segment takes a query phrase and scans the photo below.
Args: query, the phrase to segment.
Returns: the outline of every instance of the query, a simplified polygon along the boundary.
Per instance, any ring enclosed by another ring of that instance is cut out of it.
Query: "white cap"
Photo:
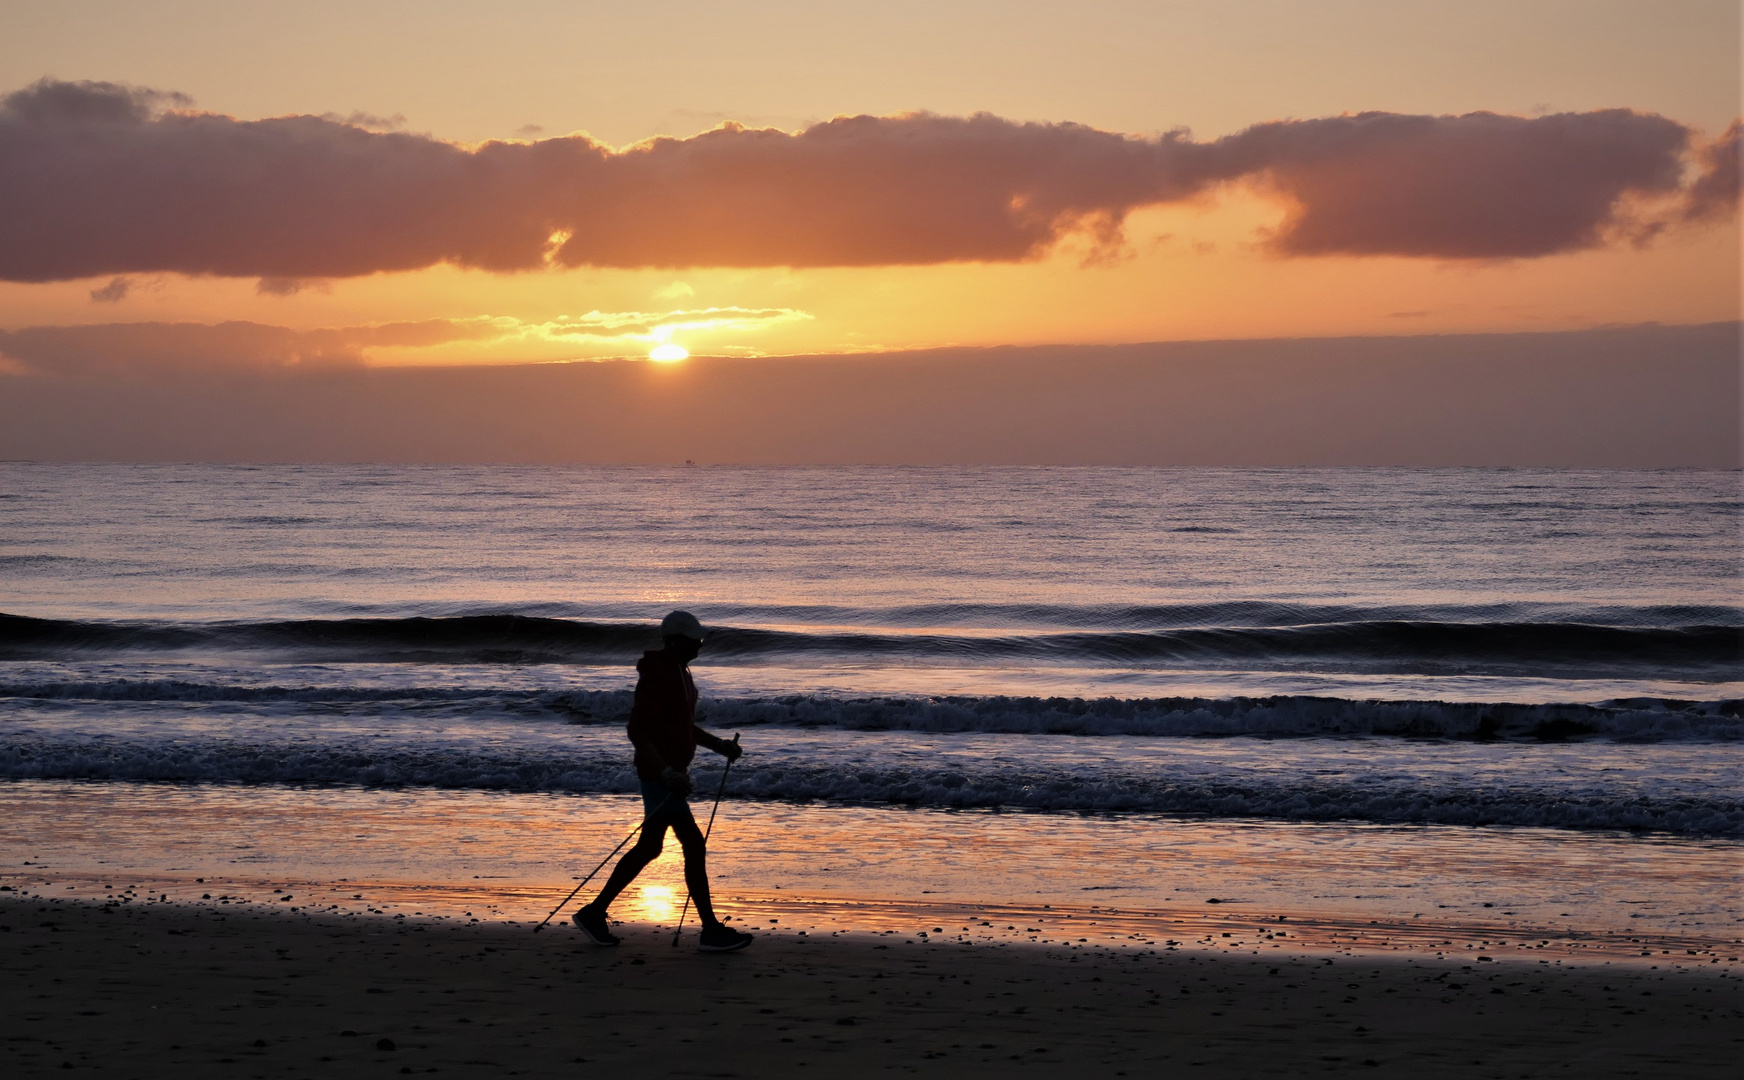
[[[705,640],[705,633],[702,625],[696,617],[687,611],[676,610],[666,615],[661,624],[661,633],[663,637],[684,637],[700,643]]]

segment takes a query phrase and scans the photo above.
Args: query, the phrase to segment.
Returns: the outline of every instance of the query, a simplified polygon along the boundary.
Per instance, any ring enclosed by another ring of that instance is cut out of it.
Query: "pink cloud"
[[[581,136],[467,146],[310,115],[251,121],[181,110],[186,98],[110,84],[43,81],[0,100],[0,279],[25,282],[158,272],[258,277],[271,284],[454,264],[502,272],[546,267],[831,266],[1022,260],[1042,256],[1068,234],[1086,234],[1102,252],[1118,247],[1125,218],[1135,209],[1197,197],[1228,181],[1261,180],[1292,206],[1271,246],[1282,255],[1392,255],[1449,259],[1530,257],[1596,246],[1629,225],[1627,206],[1634,196],[1677,198],[1691,132],[1667,118],[1623,110],[1538,117],[1361,115],[1263,124],[1219,140],[1198,143],[1182,132],[1136,138],[1073,124],[1016,123],[992,115],[843,117],[793,133],[728,125],[689,139],[656,139],[619,151]],[[1708,172],[1723,189],[1723,161]]]

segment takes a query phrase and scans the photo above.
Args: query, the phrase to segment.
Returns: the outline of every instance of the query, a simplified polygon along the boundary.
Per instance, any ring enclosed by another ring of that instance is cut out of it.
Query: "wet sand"
[[[565,925],[534,936],[525,925],[457,924],[373,915],[343,917],[139,901],[107,904],[0,898],[0,1066],[10,1077],[98,1069],[113,1077],[503,1075],[844,1076],[1144,1075],[1249,1076],[1351,1071],[1367,1076],[1734,1076],[1744,1049],[1744,993],[1733,965],[1681,968],[1640,963],[1552,964],[1531,959],[1270,952],[1262,957],[1213,951],[971,942],[864,934],[766,933],[745,953],[703,956],[649,926],[628,926],[622,948],[593,949]]]

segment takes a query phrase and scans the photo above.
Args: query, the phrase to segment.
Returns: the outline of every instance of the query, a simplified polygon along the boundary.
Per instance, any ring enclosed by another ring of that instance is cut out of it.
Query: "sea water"
[[[613,800],[635,788],[622,731],[636,659],[667,609],[688,608],[711,629],[695,670],[705,725],[745,741],[728,797],[771,826],[739,862],[796,889],[1021,902],[1130,863],[1128,904],[1163,904],[1182,880],[1157,873],[1161,850],[1225,851],[1190,870],[1228,892],[1293,845],[1346,844],[1344,907],[1419,851],[1560,851],[1635,851],[1680,864],[1711,901],[1702,925],[1737,924],[1736,872],[1744,842],[1744,595],[1740,591],[1740,474],[1684,471],[150,466],[6,464],[0,470],[0,773],[32,830],[6,833],[7,860],[103,862],[103,844],[55,847],[52,809],[102,799],[170,817],[162,790],[215,807],[246,792],[284,821],[320,819],[333,806],[417,822],[417,805],[463,798],[477,820],[559,804],[571,818],[635,816]],[[868,849],[897,851],[848,875],[806,840],[832,812]],[[969,839],[950,853],[922,854],[943,813]],[[1645,870],[1622,887],[1688,910]],[[290,857],[281,875],[355,877]],[[465,877],[466,857],[433,854],[444,880]],[[1011,863],[1028,836],[1044,882]],[[519,865],[515,851],[485,843],[476,859]],[[1312,882],[1272,905],[1312,905]],[[571,876],[545,860],[519,878]],[[216,834],[243,810],[209,811]],[[723,865],[723,887],[756,885]]]

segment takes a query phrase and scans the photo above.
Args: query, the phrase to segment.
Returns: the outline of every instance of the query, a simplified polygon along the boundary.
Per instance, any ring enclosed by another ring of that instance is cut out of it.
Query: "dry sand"
[[[94,904],[14,898],[0,901],[0,957],[4,957],[0,1068],[7,1077],[95,1069],[117,1077],[332,1077],[438,1073],[465,1076],[888,1076],[1250,1076],[1352,1071],[1363,1076],[1593,1076],[1738,1077],[1744,1050],[1744,994],[1732,965],[1693,970],[1635,964],[1553,965],[1524,958],[1440,960],[1420,953],[1375,957],[1274,952],[1262,957],[1200,951],[951,943],[862,935],[765,934],[745,953],[703,956],[648,927],[630,927],[620,949],[590,948],[566,925],[535,936],[525,926],[448,924],[378,916],[324,917],[164,903]]]

